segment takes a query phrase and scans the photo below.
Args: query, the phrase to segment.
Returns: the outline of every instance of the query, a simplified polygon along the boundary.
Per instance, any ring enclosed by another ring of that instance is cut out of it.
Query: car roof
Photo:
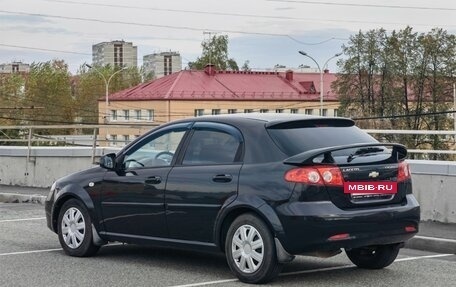
[[[266,125],[267,126],[273,126],[282,123],[290,122],[295,121],[318,120],[331,121],[348,121],[352,122],[352,120],[347,118],[337,117],[326,117],[310,115],[299,114],[281,113],[235,113],[237,114],[214,115],[201,116],[186,120],[197,121],[206,121],[227,122],[247,120],[256,121]]]
[[[213,115],[200,116],[192,119],[195,121],[219,120],[242,119],[261,121],[266,123],[279,122],[299,120],[313,119],[326,118],[324,117],[316,116],[299,114],[279,113],[237,113],[235,114]]]

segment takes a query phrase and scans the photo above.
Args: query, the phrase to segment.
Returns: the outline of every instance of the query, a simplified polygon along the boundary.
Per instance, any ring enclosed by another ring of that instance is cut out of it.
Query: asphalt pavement
[[[409,248],[427,251],[443,253],[456,253],[456,224],[433,222],[427,222],[420,223],[419,234],[407,242],[406,247]],[[49,192],[49,188],[38,188],[0,185],[0,202],[9,203],[34,203],[43,204],[46,197]]]
[[[46,227],[43,205],[26,203],[0,203],[0,286],[149,286],[189,287],[194,286],[248,286],[239,281],[232,275],[222,254],[211,254],[133,245],[113,244],[101,248],[96,256],[88,258],[78,258],[65,255],[60,247],[57,236]],[[436,253],[403,248],[396,262],[389,267],[381,270],[361,270],[352,265],[345,254],[326,259],[298,256],[293,262],[286,264],[280,276],[274,281],[266,286],[395,286],[407,287],[428,286],[453,286],[456,279],[456,255]]]

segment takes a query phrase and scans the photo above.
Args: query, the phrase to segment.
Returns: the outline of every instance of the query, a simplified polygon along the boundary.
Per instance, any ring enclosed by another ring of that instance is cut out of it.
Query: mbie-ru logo
[[[344,185],[344,193],[364,193],[385,194],[393,194],[397,193],[397,182],[345,182]]]

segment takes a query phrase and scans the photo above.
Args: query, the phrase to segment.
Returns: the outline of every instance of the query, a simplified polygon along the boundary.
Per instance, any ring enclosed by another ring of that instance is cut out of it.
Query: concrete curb
[[[407,248],[441,253],[456,254],[456,240],[452,239],[447,239],[434,237],[420,236],[415,236],[406,243],[405,246]]]
[[[33,203],[44,204],[46,197],[47,196],[37,195],[28,195],[12,193],[0,193],[0,202],[7,203]]]

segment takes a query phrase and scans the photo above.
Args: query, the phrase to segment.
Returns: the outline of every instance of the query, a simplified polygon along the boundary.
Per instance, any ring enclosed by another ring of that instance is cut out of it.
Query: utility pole
[[[323,107],[323,103],[324,91],[323,92],[324,87],[323,83],[324,79],[323,74],[324,76],[324,71],[328,64],[330,60],[338,57],[342,55],[342,53],[338,53],[326,60],[326,61],[321,68],[315,59],[305,52],[303,51],[298,51],[299,53],[300,54],[311,59],[317,66],[318,70],[319,68],[320,76],[320,110],[319,115],[322,116]]]

